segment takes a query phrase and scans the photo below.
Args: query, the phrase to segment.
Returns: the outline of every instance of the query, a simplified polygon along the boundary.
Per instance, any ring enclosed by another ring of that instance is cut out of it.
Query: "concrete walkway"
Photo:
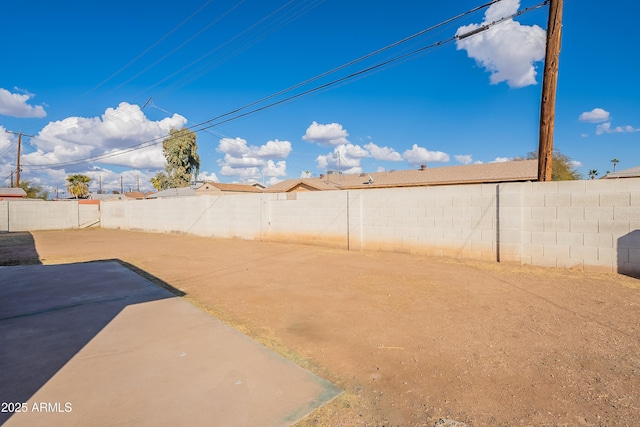
[[[0,423],[9,426],[84,426],[88,425],[221,426],[282,426],[291,425],[341,392],[337,387],[305,370],[116,262],[95,262],[65,265],[0,267],[0,400],[4,411],[14,411],[18,402],[17,413],[0,412]]]

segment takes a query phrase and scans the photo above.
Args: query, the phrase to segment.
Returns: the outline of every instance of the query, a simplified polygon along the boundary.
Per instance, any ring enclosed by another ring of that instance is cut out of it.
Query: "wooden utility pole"
[[[544,69],[541,106],[538,162],[538,181],[550,181],[552,174],[553,144],[555,113],[555,107],[559,56],[561,45],[562,18],[563,0],[550,0],[547,33],[546,51]]]
[[[15,187],[19,187],[20,186],[20,182],[21,164],[20,165],[21,157],[21,139],[23,135],[29,137],[35,137],[32,135],[27,135],[20,132],[5,131],[8,133],[18,135],[18,141],[17,160],[16,181]],[[13,182],[12,185],[13,187]]]

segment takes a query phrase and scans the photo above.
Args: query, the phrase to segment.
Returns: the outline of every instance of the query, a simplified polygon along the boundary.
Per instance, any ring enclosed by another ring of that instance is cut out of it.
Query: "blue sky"
[[[164,167],[160,142],[171,127],[196,126],[201,164],[201,178],[224,182],[272,182],[337,169],[354,173],[418,167],[421,163],[434,167],[507,160],[537,150],[547,6],[498,25],[478,35],[432,48],[315,92],[206,129],[199,124],[286,89],[484,4],[480,1],[432,2],[417,1],[259,0],[190,0],[148,3],[117,0],[98,6],[88,1],[38,1],[5,3],[0,7],[3,62],[0,73],[0,186],[7,185],[16,161],[17,136],[4,130],[34,135],[23,138],[22,177],[50,189],[63,188],[66,175],[81,172],[93,178],[91,189],[119,190],[121,176],[126,188],[152,189],[148,180]],[[563,37],[556,107],[555,148],[569,156],[585,176],[589,169],[612,170],[611,158],[619,158],[618,170],[640,165],[640,69],[633,29],[640,7],[637,2],[622,2],[611,8],[596,0],[565,0]],[[538,3],[530,0],[503,0],[319,80],[241,111],[247,112],[465,32]],[[118,150],[141,144],[145,148],[123,153]]]

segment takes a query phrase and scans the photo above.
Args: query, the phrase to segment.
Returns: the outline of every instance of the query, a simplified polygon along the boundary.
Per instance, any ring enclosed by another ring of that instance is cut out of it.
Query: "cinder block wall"
[[[496,241],[497,233],[496,185],[420,187],[401,189],[361,190],[357,196],[361,205],[361,249],[388,250],[471,259],[496,260],[499,248]],[[518,248],[511,248],[508,252],[505,248],[503,257],[513,260],[519,259]],[[517,227],[518,223],[509,226]]]
[[[64,229],[78,228],[79,222],[79,210],[77,201],[53,202],[47,202],[40,200],[24,200],[20,201],[6,201],[0,202],[3,206],[0,207],[2,212],[6,212],[7,218],[4,231],[8,231],[12,232],[23,231]],[[3,214],[0,214],[0,226],[2,223]]]
[[[356,250],[386,250],[469,259],[510,262],[543,266],[640,274],[640,178],[630,179],[466,185],[296,193],[207,196],[150,200],[108,201],[101,204],[101,227],[168,233],[186,233],[204,236],[318,244]],[[18,231],[77,228],[80,219],[96,212],[80,212],[76,202],[0,202],[0,231]]]
[[[7,201],[0,201],[0,232],[8,232],[9,228],[9,202]]]
[[[640,178],[629,179],[576,181],[520,184],[522,188],[522,263],[544,266],[627,273],[640,273],[640,188]]]
[[[173,233],[183,233],[211,237],[227,238],[262,239],[262,207],[260,194],[249,194],[247,195],[217,196],[205,196],[159,199],[106,201],[102,203],[102,227],[150,232]]]
[[[349,248],[349,238],[348,225],[349,221],[347,200],[351,192],[337,191],[329,191],[325,192],[309,192],[270,194],[262,195],[264,206],[265,221],[263,235],[263,240],[305,243],[344,248]]]

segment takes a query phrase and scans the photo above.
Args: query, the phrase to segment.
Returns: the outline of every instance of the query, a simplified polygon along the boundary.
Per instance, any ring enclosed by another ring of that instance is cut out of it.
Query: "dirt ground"
[[[184,291],[186,299],[303,366],[343,388],[345,393],[301,422],[298,426],[434,426],[441,419],[477,426],[640,426],[640,280],[620,275],[590,273],[490,263],[469,262],[393,253],[351,252],[320,247],[94,229],[0,235],[0,257],[10,238],[14,265],[20,246],[28,263],[33,263],[33,245],[42,264],[120,259],[157,283]]]

